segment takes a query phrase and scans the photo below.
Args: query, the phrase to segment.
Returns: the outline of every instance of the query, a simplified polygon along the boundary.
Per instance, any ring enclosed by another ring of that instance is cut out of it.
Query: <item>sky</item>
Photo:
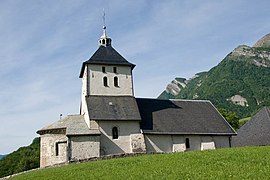
[[[45,0],[0,0],[0,120],[0,154],[10,153],[22,146],[30,145],[34,137],[38,137],[37,130],[58,120],[61,115],[79,114],[81,89],[81,81],[79,74],[82,63],[90,58],[98,47],[98,40],[102,34],[103,20],[102,22],[103,9],[105,9],[106,17],[107,34],[112,38],[112,46],[130,62],[137,65],[133,72],[135,96],[155,98],[166,88],[167,84],[176,77],[190,78],[199,72],[207,71],[218,64],[223,58],[239,45],[254,45],[257,40],[270,32],[270,1],[266,0],[255,1],[251,0],[140,0],[133,1],[121,0]]]

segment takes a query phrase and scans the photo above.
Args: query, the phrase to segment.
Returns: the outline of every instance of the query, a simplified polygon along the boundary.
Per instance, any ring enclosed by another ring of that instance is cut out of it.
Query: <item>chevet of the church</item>
[[[204,100],[165,100],[145,98],[134,98],[133,76],[132,72],[135,67],[135,64],[129,62],[112,47],[112,39],[107,36],[106,31],[106,27],[104,26],[102,35],[98,41],[99,47],[89,60],[83,62],[79,76],[82,80],[82,88],[80,110],[78,114],[68,116],[59,120],[52,124],[37,131],[41,138],[40,147],[40,167],[45,167],[67,162],[78,161],[96,157],[119,154],[146,153],[169,152],[181,152],[195,150],[205,150],[221,148],[227,148],[231,146],[231,137],[236,134],[234,130],[220,114],[210,101]]]

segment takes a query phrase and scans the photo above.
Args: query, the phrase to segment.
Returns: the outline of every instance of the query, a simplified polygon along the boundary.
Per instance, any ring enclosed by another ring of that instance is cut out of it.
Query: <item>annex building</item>
[[[114,154],[133,153],[164,152],[181,152],[195,150],[202,150],[231,147],[231,136],[237,134],[222,116],[218,112],[210,101],[200,100],[164,100],[144,98],[134,98],[133,76],[132,72],[135,66],[118,53],[111,45],[112,40],[106,35],[106,27],[103,27],[103,34],[99,40],[99,47],[89,60],[83,62],[79,76],[82,80],[82,88],[80,113],[76,115],[70,115],[52,124],[37,131],[41,138],[40,159],[40,166],[43,167],[74,160],[80,160]]]

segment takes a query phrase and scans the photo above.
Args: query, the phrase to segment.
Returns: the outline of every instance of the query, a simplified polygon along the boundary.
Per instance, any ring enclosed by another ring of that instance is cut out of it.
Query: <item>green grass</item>
[[[54,179],[58,180],[63,179],[269,179],[270,175],[270,146],[266,146],[262,147],[247,147],[239,148],[223,149],[208,151],[197,151],[181,153],[146,155],[142,156],[116,159],[107,160],[68,165],[59,167],[49,168],[39,170],[26,173],[13,177],[13,179]]]

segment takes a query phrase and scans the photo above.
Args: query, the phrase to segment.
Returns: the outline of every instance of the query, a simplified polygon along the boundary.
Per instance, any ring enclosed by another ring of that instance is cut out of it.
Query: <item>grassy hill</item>
[[[181,153],[146,155],[142,156],[116,159],[107,160],[83,163],[79,164],[72,164],[64,166],[43,169],[26,173],[13,177],[13,179],[96,179],[232,179],[268,179],[270,176],[270,146],[266,146],[262,147],[247,147],[239,148],[223,149],[208,151],[197,151]]]

